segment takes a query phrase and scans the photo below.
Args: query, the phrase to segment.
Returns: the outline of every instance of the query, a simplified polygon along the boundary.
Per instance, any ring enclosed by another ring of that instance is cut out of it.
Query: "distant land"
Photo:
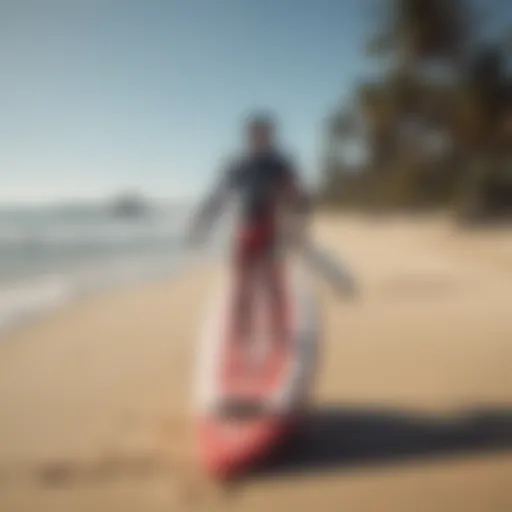
[[[147,216],[153,211],[154,207],[150,199],[138,192],[125,192],[117,195],[113,198],[107,206],[107,210],[113,215],[119,217],[130,217],[128,218]]]

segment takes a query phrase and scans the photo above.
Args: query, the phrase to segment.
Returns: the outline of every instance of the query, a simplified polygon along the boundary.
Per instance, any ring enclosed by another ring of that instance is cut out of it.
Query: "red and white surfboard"
[[[205,470],[213,476],[224,478],[239,475],[266,457],[292,429],[303,411],[312,383],[316,358],[318,331],[316,306],[305,276],[297,266],[289,269],[283,280],[285,288],[284,329],[279,339],[272,321],[267,291],[263,286],[257,286],[254,291],[251,339],[237,339],[232,328],[235,319],[234,284],[230,279],[223,279],[212,302],[200,345],[196,405],[197,450],[200,461]]]

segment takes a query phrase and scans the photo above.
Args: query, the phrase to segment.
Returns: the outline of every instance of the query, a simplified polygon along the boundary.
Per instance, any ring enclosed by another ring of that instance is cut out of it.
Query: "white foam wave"
[[[71,283],[65,276],[51,275],[30,281],[26,281],[17,283],[10,283],[0,288],[0,332],[6,329],[19,325],[29,318],[37,316],[61,305],[69,301],[72,291]]]
[[[68,272],[54,273],[35,278],[0,284],[0,335],[16,327],[69,303],[75,299],[107,289],[135,283],[170,275],[177,270],[180,258],[176,256],[138,258],[126,259],[104,263],[100,266],[84,268]]]

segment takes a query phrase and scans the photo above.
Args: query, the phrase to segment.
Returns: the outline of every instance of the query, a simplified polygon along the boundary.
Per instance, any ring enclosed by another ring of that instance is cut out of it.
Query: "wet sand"
[[[358,279],[360,294],[356,301],[341,300],[323,281],[316,286],[323,309],[324,340],[313,409],[300,437],[289,443],[263,471],[229,488],[220,488],[202,477],[193,464],[190,422],[190,397],[197,334],[208,295],[219,269],[214,264],[167,280],[82,301],[0,341],[0,511],[87,511],[276,510],[431,512],[452,511],[510,512],[512,501],[512,231],[491,230],[461,234],[442,219],[372,221],[357,217],[322,217],[315,225],[316,239],[342,257]]]

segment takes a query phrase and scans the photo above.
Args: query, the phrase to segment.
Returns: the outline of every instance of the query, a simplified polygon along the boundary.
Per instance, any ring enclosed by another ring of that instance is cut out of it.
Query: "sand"
[[[217,264],[196,268],[171,279],[81,301],[15,333],[0,342],[0,511],[108,511],[259,510],[419,512],[465,511],[508,512],[512,509],[512,232],[496,230],[460,234],[444,218],[371,220],[358,217],[322,216],[315,224],[315,238],[344,260],[358,278],[360,297],[352,302],[339,297],[326,283],[316,283],[323,310],[323,346],[313,408],[300,437],[289,443],[264,471],[229,487],[219,487],[201,476],[194,464],[190,424],[190,400],[196,340],[209,290],[219,270]]]

